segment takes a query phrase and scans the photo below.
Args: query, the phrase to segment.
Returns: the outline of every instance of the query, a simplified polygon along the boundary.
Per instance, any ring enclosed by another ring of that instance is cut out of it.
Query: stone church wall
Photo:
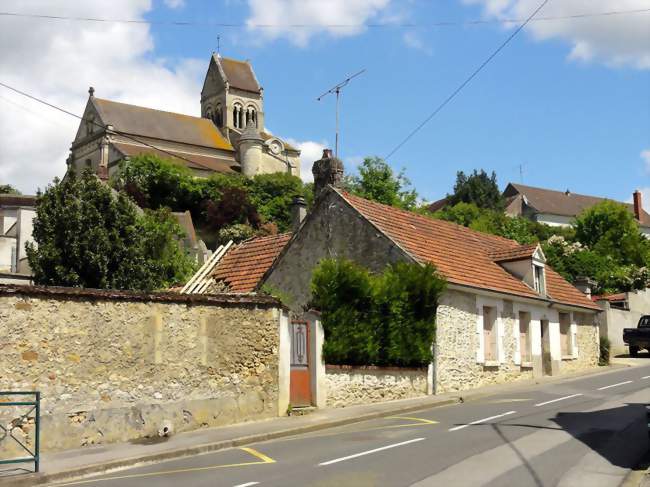
[[[188,297],[168,293],[151,295],[128,293],[14,286],[0,286],[0,391],[39,390],[42,395],[42,449],[48,451],[155,436],[162,425],[169,424],[177,432],[278,416],[282,393],[280,357],[280,322],[285,313],[274,299],[263,297],[212,296]]]

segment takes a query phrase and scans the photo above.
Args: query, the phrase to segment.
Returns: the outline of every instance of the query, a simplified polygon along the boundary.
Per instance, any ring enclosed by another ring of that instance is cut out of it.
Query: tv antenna
[[[342,88],[349,84],[350,81],[364,73],[367,69],[362,69],[362,70],[350,76],[321,95],[317,99],[317,101],[321,101],[325,96],[332,94],[336,94],[336,128],[335,151],[335,156],[338,157],[339,135],[339,107],[340,93]]]

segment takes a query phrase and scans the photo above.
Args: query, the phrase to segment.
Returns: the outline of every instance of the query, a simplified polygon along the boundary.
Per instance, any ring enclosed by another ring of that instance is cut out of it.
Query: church
[[[96,97],[91,86],[83,118],[71,147],[67,162],[68,168],[78,172],[91,167],[100,178],[105,179],[114,175],[121,162],[140,154],[154,154],[186,166],[198,177],[206,177],[214,173],[240,173],[250,177],[260,174],[283,172],[300,177],[300,151],[286,142],[265,130],[265,121],[263,89],[259,83],[250,62],[226,58],[214,53],[211,58],[201,94],[201,118],[122,103]]]

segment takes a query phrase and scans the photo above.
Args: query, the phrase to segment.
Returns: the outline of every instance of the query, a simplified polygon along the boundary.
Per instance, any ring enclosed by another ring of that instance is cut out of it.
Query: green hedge
[[[431,346],[435,338],[435,319],[439,297],[447,285],[431,265],[421,266],[416,264],[398,263],[387,267],[382,274],[374,275],[362,267],[348,260],[336,260],[330,259],[321,262],[315,271],[312,280],[313,307],[321,312],[325,334],[324,357],[328,364],[393,366],[424,366],[432,360]]]

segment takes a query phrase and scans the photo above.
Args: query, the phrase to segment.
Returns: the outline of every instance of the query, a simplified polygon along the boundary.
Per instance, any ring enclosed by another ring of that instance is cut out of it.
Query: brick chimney
[[[635,217],[638,221],[641,221],[642,201],[642,195],[640,191],[636,190],[633,194],[634,213]]]
[[[321,159],[314,162],[312,169],[312,171],[314,178],[314,195],[316,199],[327,187],[329,185],[336,187],[340,186],[344,172],[344,167],[342,161],[335,157],[333,157],[331,149],[324,149],[323,154]]]

